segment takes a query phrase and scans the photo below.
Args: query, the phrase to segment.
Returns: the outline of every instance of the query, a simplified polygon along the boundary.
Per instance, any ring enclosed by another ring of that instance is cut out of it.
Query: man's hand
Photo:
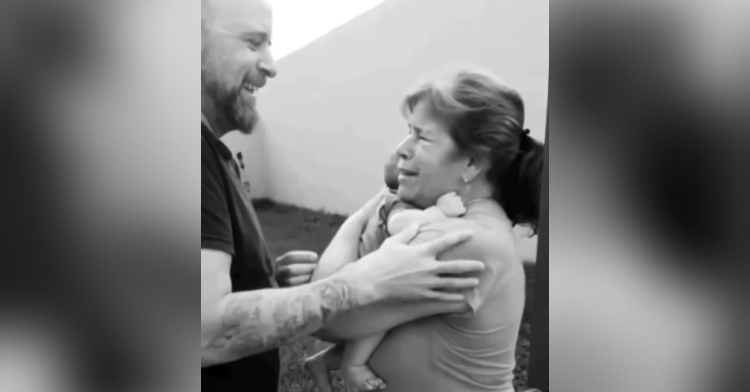
[[[280,287],[292,287],[302,285],[309,283],[317,266],[318,260],[318,256],[315,252],[307,251],[291,251],[276,260],[276,269],[275,278]]]
[[[348,275],[355,287],[371,290],[371,302],[440,300],[450,302],[462,302],[467,299],[463,292],[478,287],[479,281],[475,278],[449,277],[451,276],[481,272],[485,265],[479,261],[438,261],[437,257],[443,252],[469,239],[471,235],[467,230],[446,235],[427,243],[416,245],[406,245],[417,235],[419,225],[413,225],[387,240],[379,250],[370,254],[341,272],[342,277]]]

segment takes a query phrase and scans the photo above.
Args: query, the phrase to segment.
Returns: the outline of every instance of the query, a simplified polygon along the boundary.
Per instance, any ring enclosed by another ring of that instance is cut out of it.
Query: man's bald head
[[[202,0],[202,28],[212,30],[223,30],[225,24],[239,18],[240,19],[253,15],[265,15],[272,16],[272,8],[269,0]]]

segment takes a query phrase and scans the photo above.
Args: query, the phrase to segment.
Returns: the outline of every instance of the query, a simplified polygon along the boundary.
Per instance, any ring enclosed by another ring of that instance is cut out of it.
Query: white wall
[[[544,140],[547,106],[549,59],[549,0],[386,0],[388,1],[278,62],[279,76],[260,92],[258,102],[263,121],[260,127],[267,161],[264,170],[251,173],[252,182],[266,183],[267,194],[275,200],[315,209],[322,209],[346,214],[355,210],[383,184],[382,168],[386,157],[406,134],[406,126],[398,110],[404,91],[418,78],[431,71],[456,62],[473,63],[494,71],[522,94],[527,105],[527,126],[538,140]],[[535,243],[527,243],[525,253],[535,252]]]
[[[472,0],[450,1],[422,0],[390,0],[279,62],[279,75],[259,95],[259,107],[265,122],[264,130],[275,199],[311,208],[320,208],[343,213],[352,212],[382,184],[382,167],[385,158],[405,135],[406,127],[397,109],[405,90],[419,77],[435,69],[458,61],[474,63],[493,70],[521,92],[528,106],[527,125],[538,139],[543,140],[546,118],[549,59],[549,25],[548,0]]]

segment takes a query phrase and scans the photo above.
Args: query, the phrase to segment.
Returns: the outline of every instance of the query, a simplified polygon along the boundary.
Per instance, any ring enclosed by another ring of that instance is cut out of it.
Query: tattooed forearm
[[[204,349],[204,353],[218,363],[228,362],[276,348],[320,329],[330,317],[348,310],[369,300],[360,289],[341,279],[327,279],[305,286],[288,289],[265,290],[232,294],[225,299],[222,323],[222,333]]]

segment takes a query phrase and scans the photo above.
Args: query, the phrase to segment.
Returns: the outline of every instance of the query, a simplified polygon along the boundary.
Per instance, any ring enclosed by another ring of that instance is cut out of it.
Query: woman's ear
[[[470,157],[464,170],[463,174],[463,181],[466,183],[472,182],[474,179],[478,178],[481,174],[487,170],[489,166],[489,162],[485,159],[481,159],[474,157]]]

